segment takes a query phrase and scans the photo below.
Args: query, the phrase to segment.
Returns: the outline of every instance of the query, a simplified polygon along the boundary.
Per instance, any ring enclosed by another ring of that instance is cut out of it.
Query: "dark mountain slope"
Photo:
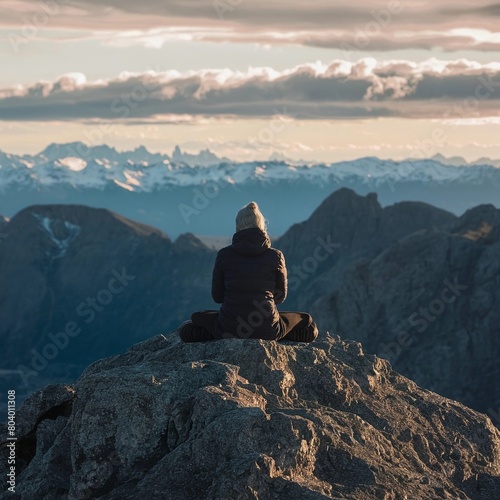
[[[373,258],[402,238],[422,229],[435,230],[450,226],[458,219],[453,214],[421,202],[402,202],[382,209],[374,192],[364,197],[347,188],[342,188],[332,194],[318,207],[307,221],[294,225],[275,243],[277,247],[284,251],[289,269],[292,287],[287,307],[296,308],[305,308],[321,295],[337,286],[345,271],[360,258]],[[328,255],[318,250],[328,246]]]
[[[4,229],[0,243],[0,274],[2,285],[0,289],[0,347],[3,368],[15,369],[20,364],[30,371],[36,365],[31,381],[61,364],[85,365],[101,356],[114,354],[147,337],[151,332],[173,327],[185,320],[192,309],[211,306],[209,291],[214,253],[192,235],[186,235],[173,242],[160,230],[132,221],[110,211],[74,205],[41,205],[27,208],[16,215]]]
[[[484,412],[496,413],[500,401],[500,211],[487,204],[468,211],[446,231],[419,231],[393,245],[372,260],[359,261],[357,265],[345,274],[340,284],[316,302],[312,309],[323,328],[331,328],[363,342],[367,350],[389,358],[397,370],[414,380],[419,384]]]

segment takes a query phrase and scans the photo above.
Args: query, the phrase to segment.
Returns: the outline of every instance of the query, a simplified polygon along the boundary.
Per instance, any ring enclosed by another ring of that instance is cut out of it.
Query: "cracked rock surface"
[[[249,339],[183,344],[175,333],[167,336],[159,335],[131,348],[126,354],[98,361],[89,367],[73,386],[52,385],[32,395],[17,413],[19,464],[16,495],[4,493],[0,498],[43,499],[135,499],[139,498],[192,499],[311,499],[332,498],[363,499],[445,498],[452,499],[496,499],[500,488],[500,433],[486,416],[422,388],[394,371],[386,360],[364,354],[361,345],[326,334],[322,340],[307,345]],[[2,476],[7,462],[2,458]]]

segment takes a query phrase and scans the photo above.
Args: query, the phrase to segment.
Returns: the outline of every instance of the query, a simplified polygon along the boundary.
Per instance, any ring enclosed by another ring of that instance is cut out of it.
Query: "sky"
[[[89,145],[108,144],[122,151],[143,145],[153,152],[170,153],[177,144],[190,153],[209,148],[217,154],[237,160],[266,159],[275,154],[296,160],[332,162],[368,156],[396,159],[430,157],[438,153],[474,160],[483,157],[500,158],[500,2],[461,0],[360,0],[351,3],[328,0],[142,0],[0,0],[0,150],[11,153],[37,153],[51,143],[82,141]]]

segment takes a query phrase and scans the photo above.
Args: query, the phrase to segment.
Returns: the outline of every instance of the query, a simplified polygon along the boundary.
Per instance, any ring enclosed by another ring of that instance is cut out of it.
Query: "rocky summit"
[[[496,499],[500,490],[500,434],[488,417],[418,386],[392,369],[388,361],[363,353],[361,344],[327,334],[312,344],[236,339],[190,344],[182,343],[175,332],[168,336],[158,335],[131,348],[126,354],[98,361],[88,368],[74,385],[52,385],[31,395],[17,413],[18,453],[16,494],[5,493],[1,498],[42,499],[236,499],[318,499],[324,498],[373,499]],[[7,462],[3,456],[0,465],[5,468]]]

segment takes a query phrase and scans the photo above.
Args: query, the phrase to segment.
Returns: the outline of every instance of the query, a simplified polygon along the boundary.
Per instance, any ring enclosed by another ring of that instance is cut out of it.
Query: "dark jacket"
[[[221,249],[218,253],[213,271],[212,296],[215,302],[222,304],[215,327],[215,335],[219,338],[237,337],[242,338],[260,338],[269,340],[281,337],[281,324],[276,304],[284,302],[287,294],[287,274],[284,256],[281,251],[274,249],[265,233],[255,227],[236,232],[233,237],[231,245]]]

